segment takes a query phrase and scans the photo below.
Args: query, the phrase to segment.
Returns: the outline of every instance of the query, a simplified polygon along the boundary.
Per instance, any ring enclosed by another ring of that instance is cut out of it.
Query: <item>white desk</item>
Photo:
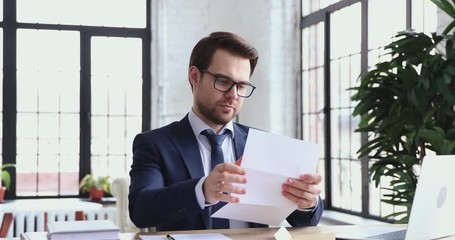
[[[221,233],[234,240],[249,240],[253,239],[268,240],[273,240],[275,239],[274,235],[279,228],[246,228],[244,229],[229,229],[207,230],[174,231],[168,232],[142,233],[120,233],[119,238],[122,240],[138,240],[140,239],[139,235],[161,235],[170,233],[171,234],[178,234],[182,233],[187,234],[219,233]],[[378,228],[391,227],[391,226],[400,229],[407,225],[340,225],[336,226],[327,226],[286,228],[292,235],[299,236],[303,236],[306,234],[329,233],[334,233],[337,235],[347,232],[356,231],[360,229],[368,229],[373,230]],[[46,232],[39,232],[35,233],[30,233],[30,239],[35,240],[46,240]],[[455,239],[455,235],[454,237],[448,237],[442,239]]]

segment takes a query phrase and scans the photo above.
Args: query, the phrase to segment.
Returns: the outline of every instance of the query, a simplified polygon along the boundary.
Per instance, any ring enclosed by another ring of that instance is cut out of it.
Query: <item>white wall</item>
[[[257,88],[252,97],[246,100],[244,107],[239,117],[239,122],[277,133],[296,137],[296,129],[298,93],[297,89],[300,72],[300,30],[299,25],[300,19],[299,0],[284,1],[264,0],[153,0],[152,6],[152,129],[180,119],[189,111],[192,104],[192,97],[187,75],[189,56],[193,47],[199,39],[214,31],[231,31],[237,33],[255,46],[259,52],[259,62],[251,80]]]

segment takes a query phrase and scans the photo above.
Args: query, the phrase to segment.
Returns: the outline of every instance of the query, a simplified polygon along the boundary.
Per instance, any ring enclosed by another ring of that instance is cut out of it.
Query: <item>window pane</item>
[[[327,160],[331,162],[331,182],[332,190],[331,194],[333,206],[347,211],[365,214],[374,217],[382,217],[395,212],[403,210],[388,204],[381,202],[381,196],[388,193],[380,187],[387,187],[392,179],[385,179],[377,189],[371,181],[368,186],[362,186],[368,179],[367,166],[363,166],[361,161],[357,159],[357,152],[361,145],[361,134],[353,132],[358,126],[360,117],[352,117],[352,111],[356,103],[349,100],[354,93],[348,89],[359,84],[359,76],[361,72],[361,59],[365,53],[368,58],[367,66],[372,66],[380,61],[389,61],[390,55],[384,55],[383,47],[391,42],[394,35],[406,29],[406,19],[408,15],[406,7],[407,0],[368,0],[368,49],[366,53],[361,52],[362,41],[361,34],[361,1],[345,7],[338,11],[333,12],[326,24],[330,24],[330,51],[324,51],[324,22],[302,29],[302,81],[301,85],[302,101],[302,139],[325,143],[325,129],[330,129],[330,151],[332,158]],[[434,32],[437,26],[436,7],[431,1],[421,0],[412,0],[412,7],[410,15],[412,19],[412,28],[417,31]],[[303,0],[301,3],[303,16],[309,15],[312,20],[320,16],[314,13],[339,1],[333,0]],[[330,53],[330,83],[325,83],[324,61],[327,53]],[[324,101],[325,94],[324,90],[324,84],[330,84],[330,109]],[[368,194],[369,204],[368,210],[362,209],[362,193]],[[324,120],[329,115],[331,120],[327,127]],[[368,187],[368,192],[361,192],[364,187]],[[319,135],[323,137],[321,139],[314,137]],[[345,3],[354,2],[342,0]]]
[[[406,0],[369,0],[369,13],[368,39],[368,44],[369,48],[374,49],[385,45],[391,42],[392,37],[396,35],[400,31],[406,30]],[[385,17],[384,13],[387,13],[387,17]]]
[[[424,32],[428,34],[436,31],[437,25],[437,9],[436,5],[432,2],[427,0],[412,0],[412,28],[419,32]]]
[[[94,175],[108,175],[112,177],[121,176],[128,173],[132,158],[131,153],[131,146],[134,136],[141,130],[142,108],[142,44],[141,39],[131,38],[95,37],[92,40],[92,57],[91,61],[92,65],[91,83],[92,97],[92,144],[91,148],[92,156],[92,170]]]
[[[332,173],[338,176],[332,178],[332,205],[337,208],[341,208],[347,210],[355,212],[361,212],[361,208],[362,204],[361,191],[355,189],[361,189],[361,168],[360,161],[354,161],[346,159],[341,159],[332,158]],[[348,179],[351,181],[346,181]]]
[[[302,6],[302,15],[304,16],[317,11],[318,10],[322,9],[335,3],[340,1],[342,0],[303,0],[302,2],[301,0]]]
[[[325,157],[324,142],[325,142],[324,127],[325,116],[322,110],[324,109],[324,76],[323,72],[324,68],[324,24],[320,23],[302,30],[302,100],[301,104],[302,108],[302,139],[308,141],[315,142],[322,146],[320,153],[321,160],[319,162],[317,171],[324,179],[325,168],[324,161]],[[324,184],[320,184],[323,187],[321,197],[325,199],[325,193]]]
[[[63,24],[97,26],[124,27],[145,28],[146,24],[146,0],[81,0],[73,1],[51,0],[17,0],[17,16],[18,22],[37,23]]]
[[[348,57],[352,54],[359,54],[361,49],[361,7],[359,3],[352,5],[335,12],[331,16],[331,23],[330,32],[331,30],[330,52],[331,56],[330,57],[331,60],[335,59]],[[347,22],[349,25],[349,31],[347,35],[346,28]]]
[[[36,30],[25,30],[19,29],[17,37],[17,127],[17,196],[78,195],[79,155],[79,78],[80,74],[79,47],[79,33],[68,31]]]
[[[332,189],[333,205],[339,208],[360,213],[362,206],[361,200],[362,193],[361,182],[361,165],[355,154],[360,143],[360,135],[354,134],[354,130],[357,126],[357,122],[351,115],[352,111],[354,107],[350,100],[351,92],[347,90],[354,86],[360,73],[361,20],[361,5],[358,3],[334,12],[331,16],[331,37],[330,44],[331,48],[330,65],[330,94],[331,100],[330,107],[331,121],[330,125],[331,133],[331,137]],[[345,28],[346,22],[349,22],[349,34],[346,34]]]

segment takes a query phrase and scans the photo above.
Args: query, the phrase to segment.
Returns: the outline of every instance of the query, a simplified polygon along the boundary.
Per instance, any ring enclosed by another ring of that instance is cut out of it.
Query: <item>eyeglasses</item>
[[[236,82],[230,78],[225,76],[218,75],[210,72],[206,70],[201,70],[202,73],[206,73],[214,77],[214,88],[219,91],[224,92],[228,92],[235,86],[236,86],[237,94],[239,97],[247,98],[251,96],[256,87],[248,83],[240,83]]]

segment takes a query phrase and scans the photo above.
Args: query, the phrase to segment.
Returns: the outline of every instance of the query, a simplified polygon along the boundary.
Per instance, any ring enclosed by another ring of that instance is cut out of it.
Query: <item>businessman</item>
[[[248,136],[249,127],[232,121],[239,113],[245,99],[252,95],[255,89],[250,80],[258,60],[258,52],[252,45],[236,34],[225,32],[215,32],[200,40],[194,47],[190,57],[188,76],[193,96],[193,104],[188,114],[179,121],[157,129],[138,134],[133,141],[133,161],[130,172],[131,182],[129,193],[129,204],[130,218],[138,228],[156,227],[158,231],[225,228],[268,227],[262,224],[215,218],[210,217],[212,213],[227,203],[235,203],[240,201],[234,194],[244,194],[248,189],[243,188],[242,183],[247,183],[247,177],[244,169],[234,163],[243,155],[246,140]],[[306,226],[317,225],[323,210],[323,204],[319,197],[321,177],[319,174],[303,174],[296,178],[290,178],[282,184],[282,195],[298,204],[298,208],[285,219],[293,226]],[[302,164],[306,161],[302,155]]]

